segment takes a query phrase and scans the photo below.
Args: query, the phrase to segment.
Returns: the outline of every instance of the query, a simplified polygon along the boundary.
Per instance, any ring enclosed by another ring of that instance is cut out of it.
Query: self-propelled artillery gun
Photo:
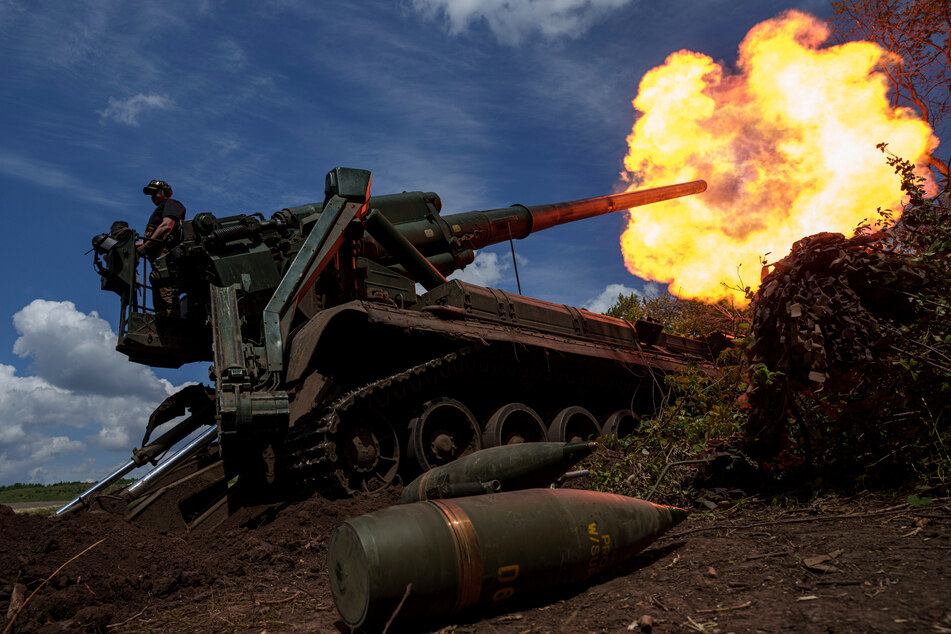
[[[150,417],[142,447],[134,450],[132,459],[59,512],[85,508],[106,509],[155,526],[172,529],[216,526],[243,507],[316,491],[332,496],[371,492],[484,447],[524,442],[581,440],[635,430],[638,415],[652,413],[663,398],[663,375],[696,362],[709,369],[716,342],[671,336],[653,321],[628,321],[445,277],[473,262],[476,250],[569,222],[704,191],[707,183],[700,181],[562,203],[441,215],[441,200],[435,193],[413,192],[370,197],[370,172],[340,167],[327,174],[324,201],[280,210],[267,219],[260,214],[219,217],[203,212],[184,223],[181,241],[155,260],[147,278],[139,271],[134,245],[139,236],[122,221],[92,240],[102,288],[121,296],[121,315],[117,349],[134,362],[161,368],[208,360],[214,387],[191,385],[166,400]],[[166,285],[182,295],[179,315],[158,315],[147,306],[146,294]],[[146,462],[158,465],[147,475],[121,490],[104,495],[107,485]],[[150,440],[151,431],[164,423],[162,436]],[[159,461],[175,444],[185,446]]]

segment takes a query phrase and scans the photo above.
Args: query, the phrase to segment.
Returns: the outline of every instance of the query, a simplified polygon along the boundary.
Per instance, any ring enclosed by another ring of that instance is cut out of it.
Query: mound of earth
[[[398,624],[398,631],[495,632],[506,633],[563,632],[947,631],[951,631],[951,506],[945,498],[917,508],[901,501],[866,496],[783,509],[748,501],[712,511],[699,511],[635,558],[589,583],[487,609],[479,608],[433,621]],[[0,614],[13,632],[111,631],[292,632],[348,632],[334,608],[325,567],[329,535],[338,521],[396,503],[399,490],[379,496],[330,502],[318,497],[288,507],[256,528],[231,528],[212,532],[162,533],[104,514],[81,514],[58,519],[16,514],[0,505]]]

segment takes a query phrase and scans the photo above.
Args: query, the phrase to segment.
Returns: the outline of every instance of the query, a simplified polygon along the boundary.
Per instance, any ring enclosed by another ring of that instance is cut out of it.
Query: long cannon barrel
[[[533,206],[515,205],[505,208],[448,215],[443,218],[449,225],[454,237],[468,243],[469,248],[477,249],[513,238],[524,238],[531,234],[551,227],[613,212],[704,192],[708,184],[702,180],[690,182],[566,202]]]

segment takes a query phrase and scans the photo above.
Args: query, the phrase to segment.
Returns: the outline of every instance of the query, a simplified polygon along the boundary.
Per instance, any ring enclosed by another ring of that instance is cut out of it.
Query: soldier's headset
[[[161,190],[165,196],[171,197],[173,190],[167,182],[156,180],[151,181],[144,191],[148,193],[147,189],[154,183],[157,187],[160,182],[161,184]]]

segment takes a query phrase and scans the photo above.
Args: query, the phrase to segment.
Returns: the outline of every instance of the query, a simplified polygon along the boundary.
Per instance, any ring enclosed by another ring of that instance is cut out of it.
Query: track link
[[[320,412],[302,416],[289,431],[283,444],[284,452],[280,461],[281,477],[299,486],[333,495],[349,495],[355,492],[348,489],[343,472],[349,465],[342,464],[335,437],[341,427],[341,421],[362,408],[375,406],[383,407],[393,400],[401,400],[410,393],[414,393],[457,374],[473,351],[468,347],[419,364],[361,387],[340,397]]]

